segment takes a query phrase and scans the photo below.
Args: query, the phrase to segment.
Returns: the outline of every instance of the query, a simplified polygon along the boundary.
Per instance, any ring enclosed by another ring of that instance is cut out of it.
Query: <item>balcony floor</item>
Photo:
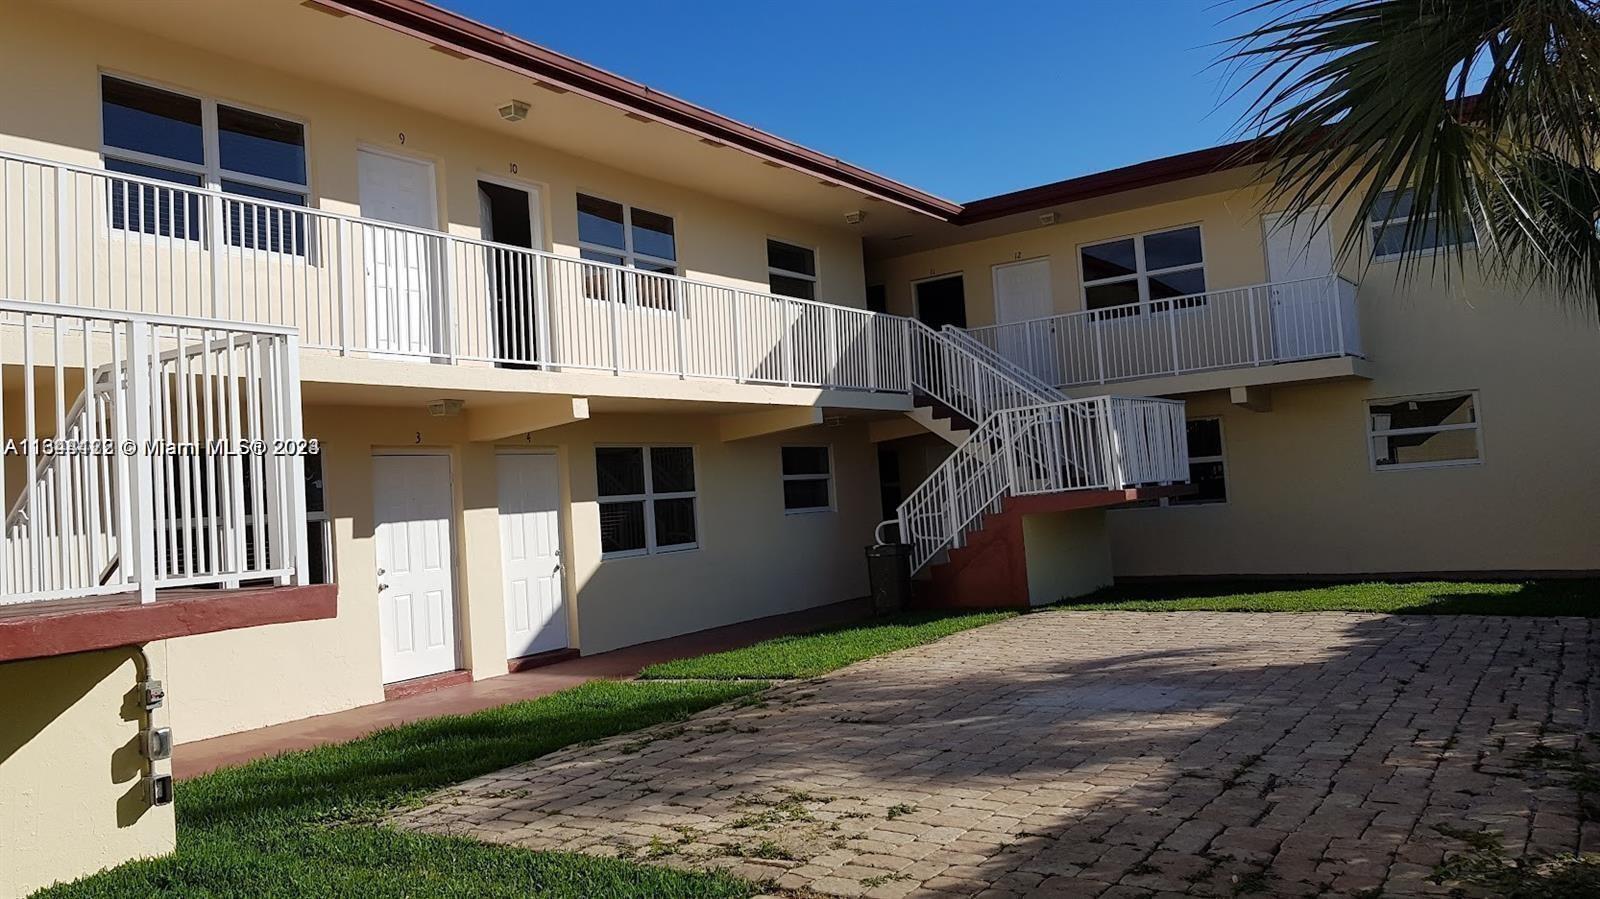
[[[136,593],[0,605],[0,663],[142,644],[157,640],[272,624],[333,618],[337,611],[337,588],[333,584],[295,587],[251,587],[232,590],[178,589],[158,591],[156,601],[141,605]]]
[[[1064,388],[1066,394],[1075,398],[1108,394],[1123,396],[1155,396],[1168,397],[1241,387],[1265,386],[1352,378],[1368,380],[1373,377],[1371,362],[1361,357],[1342,356],[1260,365],[1207,370],[1096,384],[1087,384]]]

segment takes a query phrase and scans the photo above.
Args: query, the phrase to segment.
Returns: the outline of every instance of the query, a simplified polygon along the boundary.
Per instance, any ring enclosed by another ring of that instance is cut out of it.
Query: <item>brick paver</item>
[[[877,897],[968,895],[1445,895],[1461,884],[1436,882],[1436,865],[1470,847],[1463,832],[1489,831],[1510,859],[1600,850],[1600,825],[1586,822],[1568,773],[1545,764],[1583,746],[1600,685],[1588,683],[1600,634],[1586,619],[1330,614],[1169,614],[1052,612],[1015,619],[857,665],[820,679],[778,686],[758,701],[549,756],[459,785],[397,818],[399,825],[534,848],[579,851],[697,869],[720,868],[788,890]]]

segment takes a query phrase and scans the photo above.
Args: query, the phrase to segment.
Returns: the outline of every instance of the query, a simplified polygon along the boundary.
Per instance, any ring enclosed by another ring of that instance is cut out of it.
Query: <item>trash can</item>
[[[909,605],[911,599],[912,583],[909,564],[911,547],[905,544],[880,544],[866,548],[866,553],[869,572],[869,579],[874,613],[879,615],[901,611]]]

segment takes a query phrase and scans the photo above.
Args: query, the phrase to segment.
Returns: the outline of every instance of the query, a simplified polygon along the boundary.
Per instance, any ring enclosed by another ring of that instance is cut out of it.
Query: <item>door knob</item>
[[[384,590],[388,587],[387,583],[379,581],[377,585],[378,589],[380,592]]]

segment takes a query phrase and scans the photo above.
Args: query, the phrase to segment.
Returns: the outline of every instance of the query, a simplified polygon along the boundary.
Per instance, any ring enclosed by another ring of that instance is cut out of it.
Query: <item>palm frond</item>
[[[1558,286],[1561,298],[1592,310],[1600,299],[1595,223],[1600,197],[1600,174],[1594,167],[1600,148],[1600,11],[1595,0],[1249,0],[1236,15],[1263,21],[1233,41],[1224,59],[1235,70],[1235,90],[1254,97],[1240,124],[1271,182],[1265,201],[1295,215],[1342,205],[1355,214],[1338,247],[1342,260],[1360,251],[1372,222],[1405,221],[1400,253],[1407,277],[1423,264],[1464,263],[1465,248],[1453,245],[1439,254],[1430,229],[1476,234],[1478,246],[1495,254],[1486,267],[1506,277]],[[1392,190],[1410,198],[1409,210],[1397,209]]]

